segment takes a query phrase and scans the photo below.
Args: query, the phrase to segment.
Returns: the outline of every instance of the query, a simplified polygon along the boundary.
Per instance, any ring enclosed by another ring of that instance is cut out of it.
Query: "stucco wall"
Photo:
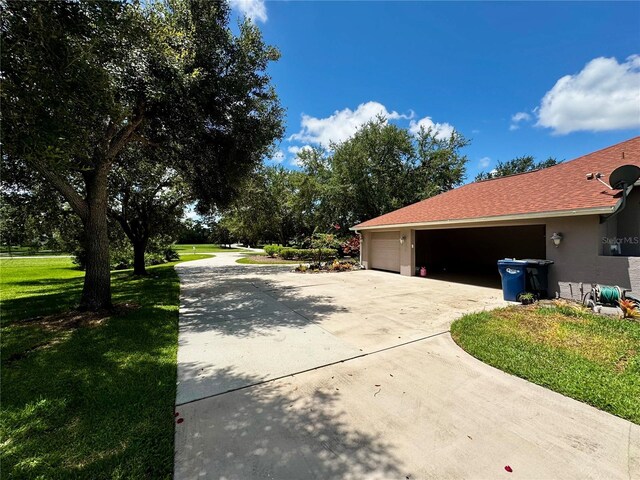
[[[549,237],[555,232],[561,232],[564,238],[560,246],[556,248],[551,241],[547,241],[547,258],[555,262],[550,271],[550,295],[557,293],[560,297],[580,300],[590,289],[592,283],[616,285],[640,294],[640,256],[612,256],[602,255],[603,251],[604,238],[615,238],[620,233],[610,224],[600,225],[598,216],[584,216],[582,217],[570,217],[547,220],[547,233]]]

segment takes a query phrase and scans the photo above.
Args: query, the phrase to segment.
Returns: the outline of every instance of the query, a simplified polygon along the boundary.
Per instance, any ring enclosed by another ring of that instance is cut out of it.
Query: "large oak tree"
[[[109,182],[115,167],[125,168],[136,158],[123,153],[131,144],[167,149],[173,154],[164,156],[188,184],[202,212],[232,200],[239,180],[252,170],[282,131],[282,110],[265,68],[279,57],[276,49],[264,44],[259,30],[248,21],[240,24],[236,35],[229,26],[229,7],[226,3],[201,0],[169,0],[140,2],[96,2],[90,1],[6,2],[1,27],[3,42],[1,55],[3,168],[35,172],[40,180],[54,186],[82,221],[86,240],[87,264],[81,308],[96,309],[111,307],[107,214],[109,202]]]

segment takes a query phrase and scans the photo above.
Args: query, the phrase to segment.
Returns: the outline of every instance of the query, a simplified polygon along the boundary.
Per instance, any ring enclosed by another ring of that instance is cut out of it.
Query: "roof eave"
[[[506,221],[528,220],[532,219],[551,218],[588,215],[595,215],[611,213],[617,209],[617,204],[612,206],[580,209],[515,214],[469,218],[423,222],[401,223],[370,226],[361,226],[357,225],[349,229],[354,231],[411,227],[415,228],[424,227],[450,226],[452,225]]]

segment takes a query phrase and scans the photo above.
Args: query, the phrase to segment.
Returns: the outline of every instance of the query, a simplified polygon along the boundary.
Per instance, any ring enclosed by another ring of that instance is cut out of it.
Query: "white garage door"
[[[388,232],[372,233],[370,250],[371,258],[371,268],[396,272],[400,272],[400,241],[399,243],[400,234],[397,230],[393,232]]]

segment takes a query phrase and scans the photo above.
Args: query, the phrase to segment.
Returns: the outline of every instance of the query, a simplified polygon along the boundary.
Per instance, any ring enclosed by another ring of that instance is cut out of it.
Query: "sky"
[[[268,162],[295,169],[295,153],[306,146],[345,140],[363,123],[381,113],[392,122],[411,131],[430,126],[443,137],[455,129],[472,142],[461,151],[468,156],[467,181],[471,181],[480,170],[490,171],[498,162],[530,154],[540,161],[550,157],[568,160],[640,135],[640,2],[403,2],[230,0],[236,15],[246,15],[260,27],[267,42],[277,47],[283,56],[268,69],[286,112],[286,135]]]

